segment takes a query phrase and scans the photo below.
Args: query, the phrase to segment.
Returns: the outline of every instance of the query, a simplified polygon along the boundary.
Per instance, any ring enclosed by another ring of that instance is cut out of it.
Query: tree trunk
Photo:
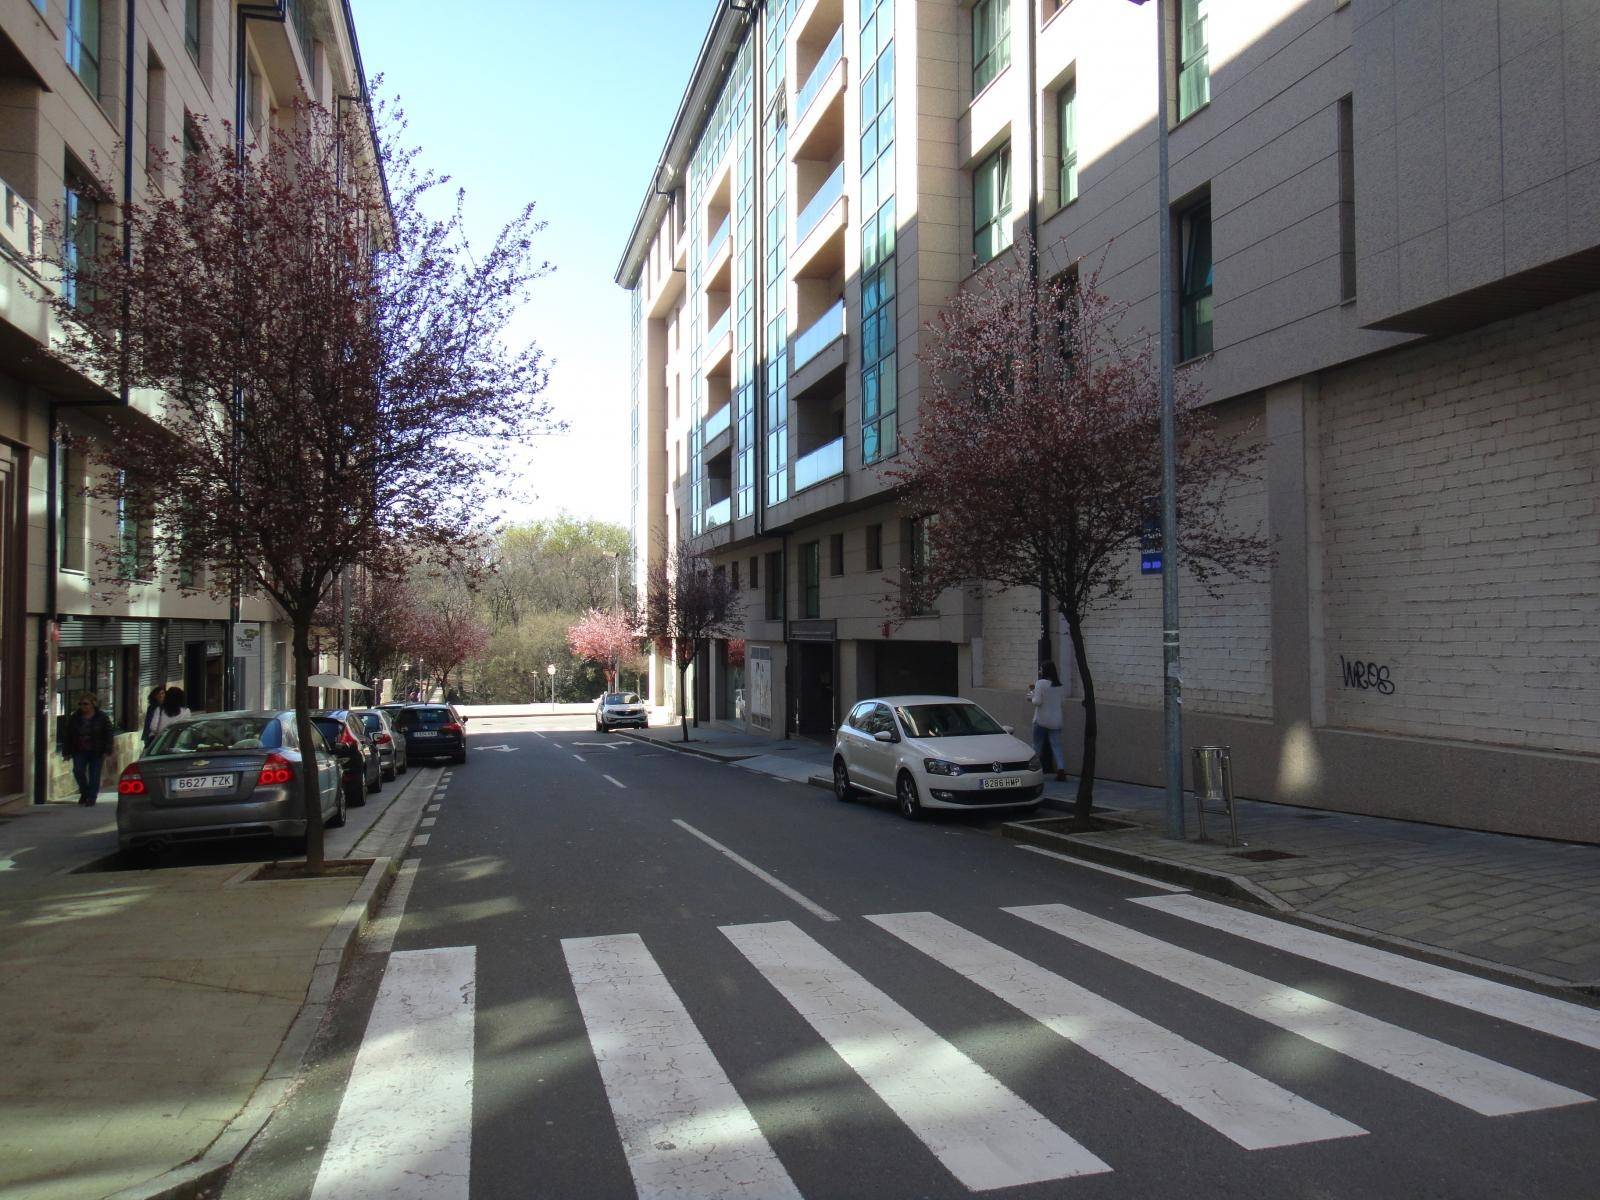
[[[679,678],[678,698],[680,709],[680,721],[682,733],[682,741],[686,743],[690,740],[688,729],[688,709],[686,697],[686,676],[689,663],[680,661],[678,668]]]
[[[318,736],[312,723],[308,680],[312,672],[312,654],[310,644],[309,617],[302,616],[295,619],[293,631],[293,650],[295,662],[295,679],[294,692],[297,737],[301,748],[301,763],[297,775],[306,822],[306,860],[308,873],[321,874],[325,860],[325,849],[316,748]]]
[[[1074,812],[1074,816],[1079,822],[1086,823],[1090,820],[1096,765],[1097,727],[1097,711],[1093,678],[1088,662],[1080,614],[1064,609],[1063,614],[1068,622],[1077,670],[1084,687],[1083,707],[1085,716],[1082,761]]]

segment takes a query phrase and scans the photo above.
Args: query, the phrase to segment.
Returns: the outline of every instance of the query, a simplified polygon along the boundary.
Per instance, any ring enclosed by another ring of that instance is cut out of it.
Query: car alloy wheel
[[[856,792],[849,782],[847,767],[842,757],[836,757],[833,764],[833,774],[834,792],[836,799],[842,802],[851,802]]]
[[[342,787],[337,791],[335,810],[333,816],[325,822],[325,828],[342,828],[346,823],[346,805]]]
[[[899,813],[908,820],[919,820],[923,814],[915,782],[909,773],[901,772],[897,785],[897,805]]]

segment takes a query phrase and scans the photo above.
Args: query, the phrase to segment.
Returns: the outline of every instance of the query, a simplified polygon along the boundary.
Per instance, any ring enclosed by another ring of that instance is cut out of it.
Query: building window
[[[730,577],[732,590],[736,592],[741,591],[740,570],[740,565],[735,559],[730,566]]]
[[[872,524],[866,527],[866,562],[868,570],[882,570],[882,524]]]
[[[973,176],[973,248],[975,265],[984,265],[1011,244],[1011,161],[1010,148],[1008,144],[1001,147],[978,165]]]
[[[98,245],[98,225],[97,190],[83,171],[70,161],[65,170],[64,238],[63,247],[66,270],[62,285],[64,295],[68,302],[75,307],[92,299],[90,292],[80,284],[79,271],[86,269],[91,271]]]
[[[748,561],[749,585],[752,590],[760,588],[759,563],[759,558],[756,556],[751,556]]]
[[[82,469],[80,458],[64,445],[57,445],[57,468],[59,563],[60,569],[77,572],[85,570],[86,511],[80,476]]]
[[[902,555],[903,571],[908,575],[907,584],[916,579],[930,562],[930,551],[929,540],[932,517],[915,517],[905,520],[903,528],[904,541]],[[921,588],[917,585],[908,598],[912,601],[909,607],[910,615],[916,616],[933,615],[936,611],[930,597],[920,595]]]
[[[1059,91],[1057,104],[1059,165],[1058,170],[1058,189],[1059,203],[1064,206],[1078,199],[1078,162],[1075,113],[1076,105],[1075,83],[1069,83]]]
[[[973,56],[973,95],[977,95],[1010,64],[1010,0],[979,0],[972,9],[971,20]]]
[[[861,225],[860,289],[861,399],[861,455],[864,466],[895,456],[898,449],[897,323],[895,155],[894,0],[862,0],[860,28],[861,96],[861,179],[859,203],[865,217]]]
[[[258,140],[261,132],[262,104],[262,78],[252,62],[247,69],[246,100],[246,110],[247,124]]]
[[[195,119],[192,114],[186,112],[184,117],[183,134],[183,150],[185,165],[192,158],[200,153],[202,144]]]
[[[1348,301],[1356,297],[1355,199],[1353,141],[1353,108],[1352,97],[1347,95],[1338,101],[1339,200],[1340,272],[1341,300]]]
[[[785,615],[784,610],[784,587],[783,556],[782,551],[773,551],[766,554],[766,598],[765,611],[768,620],[783,620]]]
[[[800,554],[802,581],[802,617],[815,619],[820,616],[820,542],[804,543],[800,548]]]
[[[841,532],[830,535],[830,575],[836,577],[841,576],[845,573],[844,556],[844,536]]]
[[[152,48],[147,55],[146,100],[146,172],[155,176],[162,164],[162,157],[167,149],[166,124],[166,94],[165,71],[160,60]],[[159,185],[160,181],[158,176],[154,181]]]
[[[152,523],[149,517],[136,512],[125,497],[119,497],[116,503],[116,528],[119,576],[131,580],[148,580],[153,576]],[[119,472],[119,491],[126,482],[126,474]]]
[[[67,63],[79,77],[92,94],[98,98],[100,93],[100,59],[102,26],[100,0],[66,0],[66,26],[64,42],[64,51]]]
[[[1213,348],[1212,312],[1213,263],[1210,201],[1206,200],[1188,209],[1180,218],[1181,255],[1179,360],[1183,361],[1209,353]]]
[[[1182,121],[1209,103],[1209,78],[1207,28],[1208,0],[1180,0],[1179,23],[1178,119]]]
[[[190,55],[198,66],[200,62],[202,7],[202,0],[185,0],[185,43]]]

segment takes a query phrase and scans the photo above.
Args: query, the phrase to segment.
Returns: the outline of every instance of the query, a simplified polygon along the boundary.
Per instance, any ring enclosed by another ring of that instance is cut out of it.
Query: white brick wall
[[[1329,725],[1561,750],[1600,752],[1600,297],[1590,296],[1475,332],[1340,370],[1324,378],[1320,402],[1326,659],[1321,665]],[[1347,685],[1339,656],[1387,667],[1392,694]]]
[[[1264,719],[1272,716],[1269,583],[1264,569],[1253,578],[1222,577],[1214,583],[1220,595],[1215,599],[1185,572],[1180,592],[1181,652],[1185,709],[1210,713]],[[1114,606],[1097,609],[1087,620],[1089,665],[1095,676],[1097,698],[1112,703],[1154,707],[1162,704],[1161,588],[1159,575],[1139,575],[1136,549],[1130,547],[1127,556],[1131,580],[1129,597]],[[1236,526],[1248,531],[1265,531],[1266,492],[1264,479],[1259,478],[1237,491],[1229,515]],[[1220,415],[1225,432],[1254,425],[1253,438],[1264,437],[1262,404],[1253,401],[1228,405]]]
[[[983,620],[984,642],[982,687],[1025,692],[1037,676],[1039,625],[1039,595],[1037,589],[1019,588],[985,594],[983,601]]]

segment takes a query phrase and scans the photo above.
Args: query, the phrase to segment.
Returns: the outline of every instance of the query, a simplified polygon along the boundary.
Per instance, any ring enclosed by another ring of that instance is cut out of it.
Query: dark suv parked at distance
[[[408,758],[419,759],[447,757],[457,764],[467,762],[467,747],[464,723],[450,706],[445,704],[414,704],[403,709],[398,713],[397,723],[406,740]]]

